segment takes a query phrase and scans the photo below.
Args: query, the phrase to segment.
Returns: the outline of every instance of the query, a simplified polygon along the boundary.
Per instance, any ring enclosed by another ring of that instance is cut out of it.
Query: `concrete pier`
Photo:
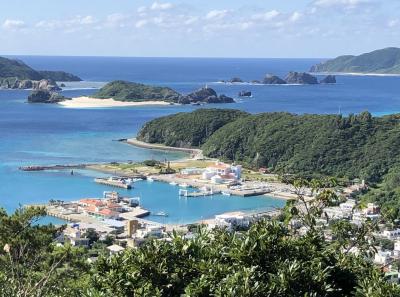
[[[109,186],[122,188],[127,189],[132,189],[132,186],[129,184],[123,183],[122,181],[116,180],[112,180],[104,178],[96,178],[95,181],[96,183],[105,185]]]

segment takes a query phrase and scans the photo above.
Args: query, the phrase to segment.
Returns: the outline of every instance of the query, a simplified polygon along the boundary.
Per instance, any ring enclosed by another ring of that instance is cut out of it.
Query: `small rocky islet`
[[[296,84],[305,85],[328,84],[332,84],[336,83],[336,77],[333,75],[329,75],[319,81],[318,81],[317,77],[306,72],[298,72],[292,71],[287,74],[285,78],[283,79],[278,76],[272,74],[268,74],[261,80],[252,80],[251,83],[254,84],[275,85]],[[227,81],[223,80],[219,82],[226,83],[244,83],[245,81],[238,77],[235,77]]]

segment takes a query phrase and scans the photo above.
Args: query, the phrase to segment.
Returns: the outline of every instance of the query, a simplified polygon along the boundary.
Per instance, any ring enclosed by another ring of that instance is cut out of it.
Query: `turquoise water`
[[[190,111],[198,107],[189,106],[145,107],[102,109],[67,109],[52,105],[33,105],[25,103],[29,91],[0,90],[0,206],[10,211],[23,204],[45,202],[51,199],[77,199],[85,197],[98,197],[109,188],[93,183],[94,172],[85,172],[72,176],[67,172],[20,172],[18,166],[36,164],[58,164],[88,162],[137,161],[148,159],[177,159],[183,156],[178,153],[169,153],[140,149],[112,140],[134,136],[145,122],[157,117],[178,112]],[[37,69],[64,70],[81,76],[86,81],[62,92],[69,97],[92,94],[99,83],[119,79],[170,86],[181,92],[189,92],[207,83],[218,91],[235,97],[240,90],[252,90],[254,97],[232,104],[207,106],[219,108],[235,108],[254,113],[272,111],[285,111],[297,113],[337,113],[339,109],[343,113],[355,113],[367,110],[377,115],[392,113],[400,110],[400,77],[371,77],[339,76],[337,85],[305,86],[285,86],[227,85],[216,83],[219,79],[228,79],[236,75],[247,80],[262,78],[265,73],[274,73],[282,76],[290,70],[305,71],[319,59],[182,59],[55,57],[19,57]],[[167,218],[154,218],[166,222],[189,222],[206,218],[226,211],[255,209],[283,205],[284,201],[263,197],[244,198],[217,196],[209,198],[181,200],[177,195],[178,189],[167,184],[139,182],[129,195],[142,197],[143,205],[153,211],[166,211],[171,215]]]

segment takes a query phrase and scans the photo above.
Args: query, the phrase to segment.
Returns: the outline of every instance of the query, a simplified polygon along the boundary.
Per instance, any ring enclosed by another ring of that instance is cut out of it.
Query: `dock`
[[[207,191],[191,192],[187,191],[189,190],[183,189],[179,189],[179,196],[184,197],[195,197],[193,198],[200,197],[204,197],[211,196],[215,194],[219,194],[222,192],[220,191]]]
[[[96,178],[94,181],[99,184],[101,184],[109,186],[121,188],[128,189],[128,190],[133,188],[132,187],[130,184],[125,183],[120,180],[112,180],[105,178]]]
[[[225,192],[235,196],[247,197],[264,195],[272,192],[273,191],[269,188],[264,187],[238,190],[232,189],[227,188],[226,185],[214,184],[210,184],[209,181],[197,180],[193,180],[176,177],[175,175],[155,175],[151,177],[156,181],[171,183],[169,182],[175,182],[178,184],[186,183],[187,185],[191,187],[200,189],[204,187],[211,187],[214,194],[220,194],[221,192]],[[205,196],[202,194],[198,194],[195,191],[196,195],[191,197],[196,197]]]
[[[105,221],[94,216],[81,212],[68,210],[69,207],[73,206],[74,202],[66,202],[61,205],[52,205],[48,203],[29,205],[24,205],[24,207],[41,207],[45,208],[47,215],[56,218],[63,220],[70,223],[77,223],[81,224],[90,225],[94,229],[99,232],[104,232],[109,233],[113,231],[113,228],[108,225]],[[150,215],[150,211],[140,207],[136,207],[131,210],[132,211],[120,213],[119,217],[122,219],[122,222],[126,222],[129,220],[136,220],[139,222],[147,224],[154,224],[158,225],[159,224],[142,218]]]
[[[38,171],[53,170],[57,170],[76,169],[85,169],[86,167],[92,165],[90,164],[67,164],[65,165],[47,165],[41,166],[43,165],[37,165],[23,166],[19,167],[19,170],[24,171]]]

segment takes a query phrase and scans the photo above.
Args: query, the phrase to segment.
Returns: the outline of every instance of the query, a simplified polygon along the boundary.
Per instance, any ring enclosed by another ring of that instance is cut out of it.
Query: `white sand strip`
[[[140,106],[163,105],[170,105],[170,103],[163,101],[145,101],[131,102],[119,101],[112,99],[100,99],[83,96],[81,97],[77,97],[70,100],[63,101],[58,103],[58,104],[68,108],[91,108],[114,107]]]

